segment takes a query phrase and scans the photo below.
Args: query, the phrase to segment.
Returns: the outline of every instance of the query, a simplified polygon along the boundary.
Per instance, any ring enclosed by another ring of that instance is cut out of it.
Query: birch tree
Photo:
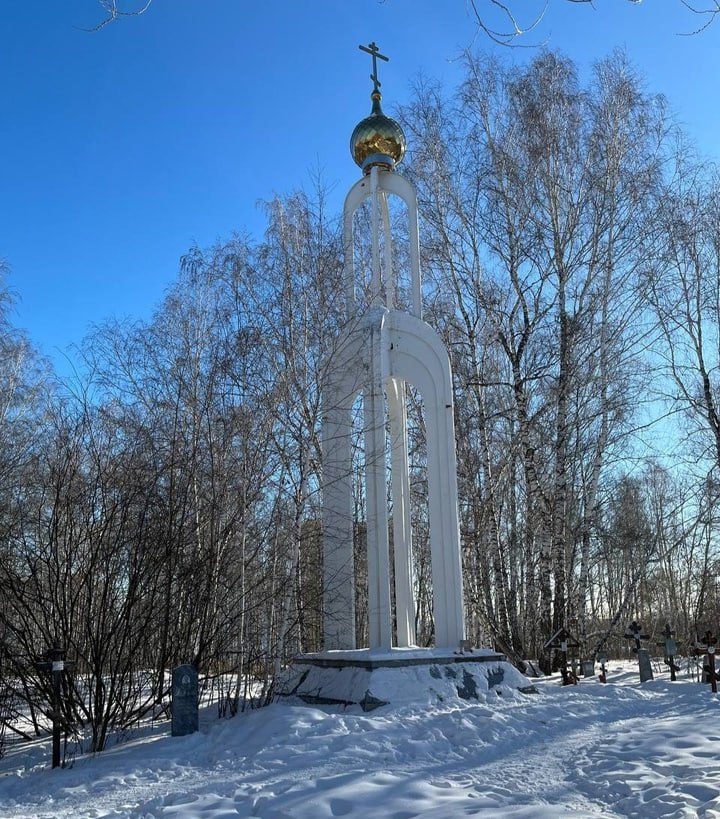
[[[467,77],[453,103],[446,103],[437,89],[419,88],[416,103],[403,114],[414,139],[411,168],[420,190],[426,228],[425,263],[434,286],[444,295],[435,313],[454,355],[458,407],[474,409],[458,422],[464,499],[468,509],[479,504],[483,511],[467,529],[475,533],[474,562],[467,568],[472,583],[482,582],[468,599],[481,598],[481,612],[496,635],[518,651],[537,646],[571,617],[583,617],[602,472],[610,450],[625,441],[637,382],[640,346],[630,332],[637,305],[634,285],[642,258],[638,245],[663,155],[663,104],[644,95],[624,56],[618,54],[597,65],[591,85],[581,88],[572,62],[546,51],[524,68],[512,69],[490,59],[467,57]]]
[[[671,413],[681,415],[685,422],[687,433],[684,444],[692,456],[714,472],[720,467],[720,408],[718,401],[720,354],[720,227],[716,218],[720,201],[720,178],[714,166],[707,167],[680,145],[675,161],[675,173],[658,198],[656,229],[648,239],[655,255],[643,280],[644,290],[655,315],[659,332],[658,352],[668,387],[663,391]]]

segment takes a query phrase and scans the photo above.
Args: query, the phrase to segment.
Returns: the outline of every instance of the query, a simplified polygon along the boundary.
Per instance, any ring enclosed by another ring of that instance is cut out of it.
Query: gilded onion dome
[[[406,141],[405,136],[399,124],[394,120],[383,113],[380,105],[381,97],[380,91],[376,87],[371,94],[372,104],[372,110],[370,115],[357,124],[353,132],[350,141],[351,153],[356,164],[362,168],[364,173],[369,173],[370,168],[375,165],[381,166],[390,169],[402,160],[406,149]]]

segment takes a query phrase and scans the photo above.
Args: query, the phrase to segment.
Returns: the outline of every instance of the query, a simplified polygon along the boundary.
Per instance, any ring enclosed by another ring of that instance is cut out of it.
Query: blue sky
[[[461,74],[457,55],[466,47],[498,49],[476,30],[465,0],[195,0],[156,0],[144,16],[119,21],[92,34],[82,30],[102,19],[97,0],[8,0],[0,5],[0,72],[3,102],[0,141],[0,257],[10,265],[9,285],[18,299],[13,321],[65,371],[64,353],[83,338],[90,326],[112,316],[147,319],[175,278],[180,257],[194,242],[204,247],[237,231],[258,233],[264,224],[258,201],[311,185],[314,174],[335,188],[338,204],[359,173],[348,154],[348,139],[356,122],[369,113],[370,59],[356,48],[375,40],[392,61],[379,65],[386,112],[407,99],[417,75],[440,78],[451,88]],[[625,48],[652,92],[662,92],[703,153],[716,160],[720,153],[720,112],[717,78],[720,74],[720,21],[697,36],[682,36],[702,23],[676,0],[648,0],[638,5],[622,0],[596,0],[595,6],[552,0],[542,24],[524,43],[546,42],[586,67],[618,46]],[[514,0],[515,8],[542,8],[541,0]],[[526,61],[534,50],[520,47],[506,56]]]

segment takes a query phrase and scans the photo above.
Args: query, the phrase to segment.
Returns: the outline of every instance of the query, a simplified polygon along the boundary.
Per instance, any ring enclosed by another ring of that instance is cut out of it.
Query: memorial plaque
[[[582,663],[582,667],[583,677],[588,678],[594,677],[594,673],[595,662],[592,660],[583,660]]]
[[[173,669],[172,678],[172,700],[171,705],[172,721],[171,736],[184,736],[198,731],[198,673],[194,666],[186,664]]]
[[[642,648],[637,651],[638,655],[640,678],[640,682],[643,683],[654,679],[650,657],[648,649]]]

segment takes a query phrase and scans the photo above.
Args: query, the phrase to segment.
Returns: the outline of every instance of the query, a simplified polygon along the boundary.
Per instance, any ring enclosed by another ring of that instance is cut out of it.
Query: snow
[[[477,702],[446,696],[388,705],[366,714],[357,706],[343,709],[282,702],[218,722],[212,710],[202,713],[201,732],[185,737],[170,737],[168,723],[157,724],[98,755],[77,756],[71,768],[49,770],[50,748],[47,741],[12,746],[0,763],[0,816],[4,819],[82,819],[93,817],[228,819],[238,817],[317,819],[337,816],[396,819],[480,816],[501,819],[576,817],[720,817],[720,704],[709,688],[682,675],[673,684],[665,671],[641,686],[636,665],[609,663],[607,685],[584,679],[576,686],[562,687],[557,677],[535,681],[538,694],[523,694],[507,688],[482,692]]]

